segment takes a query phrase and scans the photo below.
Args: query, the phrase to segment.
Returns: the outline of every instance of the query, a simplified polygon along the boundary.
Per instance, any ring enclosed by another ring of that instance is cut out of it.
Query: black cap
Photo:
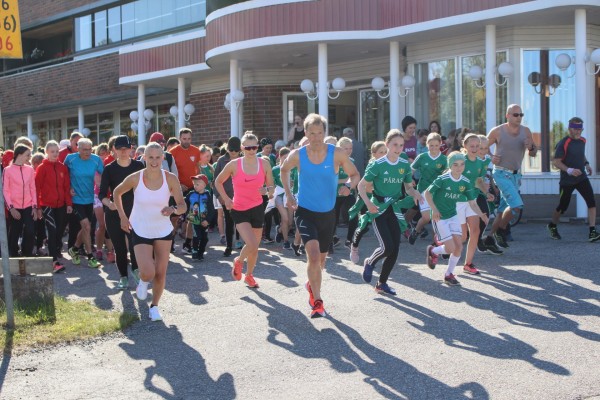
[[[241,143],[240,138],[236,137],[230,137],[227,144],[227,150],[229,151],[233,151],[237,152],[241,151]]]
[[[118,135],[114,143],[114,148],[116,149],[127,148],[131,148],[131,143],[128,136],[124,135]]]

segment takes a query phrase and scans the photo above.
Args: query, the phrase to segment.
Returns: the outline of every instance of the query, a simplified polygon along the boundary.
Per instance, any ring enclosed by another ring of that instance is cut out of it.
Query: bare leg
[[[259,245],[262,237],[262,228],[253,228],[249,223],[245,222],[236,225],[242,239],[244,240],[245,244],[240,252],[239,260],[242,261],[246,260],[247,264],[247,275],[252,275],[257,262]]]
[[[472,216],[467,218],[467,223],[469,234],[469,239],[466,252],[465,259],[465,264],[469,264],[472,262],[477,246],[480,231],[479,222],[480,219],[479,216]],[[463,232],[465,229],[465,225],[463,225]],[[463,243],[465,238],[463,236]]]
[[[310,286],[315,300],[321,299],[320,288],[321,290],[322,274],[322,267],[324,266],[327,253],[320,253],[319,242],[316,240],[309,240],[305,245],[305,250],[307,257],[307,273]]]

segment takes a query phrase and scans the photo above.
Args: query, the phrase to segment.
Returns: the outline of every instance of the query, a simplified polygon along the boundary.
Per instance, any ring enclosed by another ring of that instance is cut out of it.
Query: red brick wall
[[[97,0],[19,0],[19,10],[21,21],[21,26],[26,25],[39,20],[49,18],[56,14],[66,12],[79,7],[92,4],[97,2]]]
[[[287,91],[297,91],[297,86],[263,86],[244,88],[245,98],[243,102],[244,111],[243,120],[243,131],[252,130],[259,138],[270,137],[275,140],[280,139],[282,135],[282,123],[283,109],[282,92]],[[191,96],[190,101],[194,106],[196,110],[190,121],[194,137],[193,142],[197,144],[202,143],[212,145],[218,140],[226,141],[230,136],[230,115],[223,105],[224,100],[228,90]]]
[[[44,106],[47,107],[71,101],[75,101],[113,94],[120,92],[131,90],[128,86],[119,85],[119,76],[118,55],[116,53],[86,60],[67,63],[43,69],[35,70],[26,73],[0,78],[0,96],[3,106],[2,113],[8,114]]]

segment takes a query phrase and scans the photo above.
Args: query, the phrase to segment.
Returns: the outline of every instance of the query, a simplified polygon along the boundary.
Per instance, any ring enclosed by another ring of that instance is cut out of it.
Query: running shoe
[[[198,250],[192,250],[192,259],[198,259],[200,255]]]
[[[488,236],[484,241],[484,244],[486,248],[486,252],[489,254],[496,255],[502,255],[503,251],[497,246],[495,241],[494,238]]]
[[[478,241],[477,246],[477,251],[481,253],[487,253],[487,248],[485,243],[484,240],[480,238]]]
[[[296,256],[300,256],[303,254],[300,251],[300,245],[297,245],[293,243],[291,245],[293,251]]]
[[[332,241],[333,247],[337,247],[339,245],[340,241],[339,237],[335,236],[334,236]]]
[[[305,248],[304,244],[301,243],[299,249],[299,250],[301,254],[305,254]]]
[[[102,250],[97,250],[95,253],[95,258],[98,260],[102,260],[103,258],[103,254]]]
[[[78,249],[74,247],[72,247],[68,249],[68,253],[71,258],[71,260],[72,264],[76,265],[80,265],[80,263],[81,263]]]
[[[88,258],[88,267],[91,268],[99,268],[101,264],[99,262],[95,257],[92,257]]]
[[[414,245],[419,235],[419,232],[416,231],[416,228],[413,228],[410,233],[409,237],[408,238],[409,244]]]
[[[252,275],[248,274],[246,274],[244,281],[249,288],[259,288],[259,286]]]
[[[136,285],[136,287],[139,283],[140,282],[139,269],[136,269],[132,270],[132,275],[134,279],[134,281]]]
[[[148,288],[149,282],[144,282],[140,280],[136,288],[136,294],[138,299],[144,301],[142,300],[146,300],[148,292]]]
[[[238,241],[240,240],[236,241],[235,246],[235,247],[237,250],[242,249],[243,245],[242,241]]]
[[[113,251],[108,251],[107,254],[107,262],[110,263],[115,263],[116,259],[115,252]]]
[[[548,230],[550,234],[550,237],[555,240],[561,240],[562,238],[558,231],[557,226],[552,224],[548,224],[547,227]]]
[[[239,260],[239,257],[235,257],[232,268],[232,275],[233,279],[238,281],[241,280],[243,266],[243,262]]]
[[[60,262],[56,261],[53,264],[53,272],[55,273],[59,273],[65,270],[65,268]]]
[[[226,239],[225,235],[222,235],[220,239],[220,244],[222,245],[226,245],[227,242]]]
[[[226,247],[226,248],[223,254],[224,257],[230,257],[232,253],[232,249],[230,247]]]
[[[346,248],[351,249],[352,243],[350,240],[345,240],[344,245]]]
[[[406,229],[403,233],[403,234],[406,239],[409,239],[411,234],[411,228]]]
[[[448,285],[453,286],[460,285],[459,281],[457,280],[453,274],[450,274],[444,277],[444,283],[446,283]]]
[[[426,262],[429,268],[434,270],[436,266],[438,261],[438,257],[437,255],[433,253],[434,246],[432,245],[428,245],[426,251],[427,256],[426,258]]]
[[[594,228],[589,234],[589,242],[595,242],[599,240],[600,240],[600,233],[598,233]]]
[[[154,306],[149,308],[149,317],[151,321],[161,321],[162,319],[162,317],[159,311],[158,306]]]
[[[186,244],[184,243],[182,247],[182,251],[187,254],[191,254],[192,252],[192,248],[190,244]]]
[[[120,290],[126,290],[128,287],[129,286],[128,277],[121,277],[118,284],[117,285],[117,289]]]
[[[311,314],[311,318],[315,318],[324,317],[327,315],[324,309],[323,301],[321,299],[317,299],[316,301],[315,299],[314,305],[312,308]]]
[[[368,283],[372,282],[372,278],[374,267],[374,266],[368,263],[366,258],[364,262],[364,267],[362,275],[364,281]]]
[[[383,293],[384,293],[396,296],[396,291],[390,287],[389,286],[387,283],[378,283],[375,287],[375,291],[380,294]]]
[[[274,243],[274,240],[271,238],[267,236],[265,236],[264,238],[263,236],[262,242],[265,244],[270,244]]]
[[[360,259],[359,252],[359,248],[354,246],[355,245],[351,245],[350,254],[350,260],[355,264],[359,264]]]
[[[277,243],[281,243],[284,239],[283,235],[280,231],[279,233],[279,229],[277,229],[276,239],[275,239]]]
[[[503,232],[502,232],[499,230],[493,235],[496,242],[497,246],[504,248],[508,248],[509,246],[505,239]]]
[[[283,249],[286,250],[292,250],[292,248],[289,241],[285,241],[283,245]]]
[[[472,275],[480,275],[480,271],[477,269],[473,263],[469,263],[464,265],[463,270],[465,272]]]
[[[305,284],[305,289],[308,291],[309,295],[309,306],[314,309],[315,301],[314,297],[310,284],[311,283],[307,280]]]

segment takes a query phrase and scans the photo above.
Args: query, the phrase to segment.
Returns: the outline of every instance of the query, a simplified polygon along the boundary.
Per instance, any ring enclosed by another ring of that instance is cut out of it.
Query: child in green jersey
[[[404,219],[401,208],[406,208],[402,201],[405,197],[402,192],[402,186],[408,195],[412,196],[411,204],[422,201],[421,195],[412,185],[412,172],[409,162],[401,156],[404,146],[404,138],[398,129],[392,129],[387,135],[385,140],[388,151],[386,155],[368,166],[363,177],[358,186],[359,193],[373,219],[373,226],[380,245],[364,262],[363,278],[365,282],[371,283],[374,266],[380,260],[384,260],[379,280],[375,288],[376,292],[396,295],[396,291],[388,286],[387,280],[396,262],[399,250],[401,231],[400,225]],[[367,194],[367,184],[373,184],[372,199]]]
[[[488,219],[486,215],[481,212],[474,199],[473,190],[468,179],[462,175],[465,168],[465,155],[459,152],[453,152],[448,155],[448,163],[449,171],[437,177],[425,192],[425,197],[431,208],[431,218],[433,222],[433,227],[439,241],[443,244],[436,247],[432,245],[427,247],[427,263],[430,269],[435,269],[440,254],[450,254],[448,266],[445,276],[444,282],[449,285],[459,285],[453,273],[462,253],[462,230],[460,221],[457,214],[457,202],[466,201],[479,217],[487,223]]]
[[[428,135],[426,144],[429,152],[419,154],[411,166],[412,170],[419,171],[421,177],[417,185],[417,189],[424,197],[424,192],[434,180],[438,176],[443,173],[447,166],[447,157],[441,153],[440,149],[442,141],[441,136],[435,132]],[[424,228],[430,221],[430,207],[426,200],[419,204],[421,216],[415,228],[411,232],[409,239],[409,243],[413,245],[422,232]]]

